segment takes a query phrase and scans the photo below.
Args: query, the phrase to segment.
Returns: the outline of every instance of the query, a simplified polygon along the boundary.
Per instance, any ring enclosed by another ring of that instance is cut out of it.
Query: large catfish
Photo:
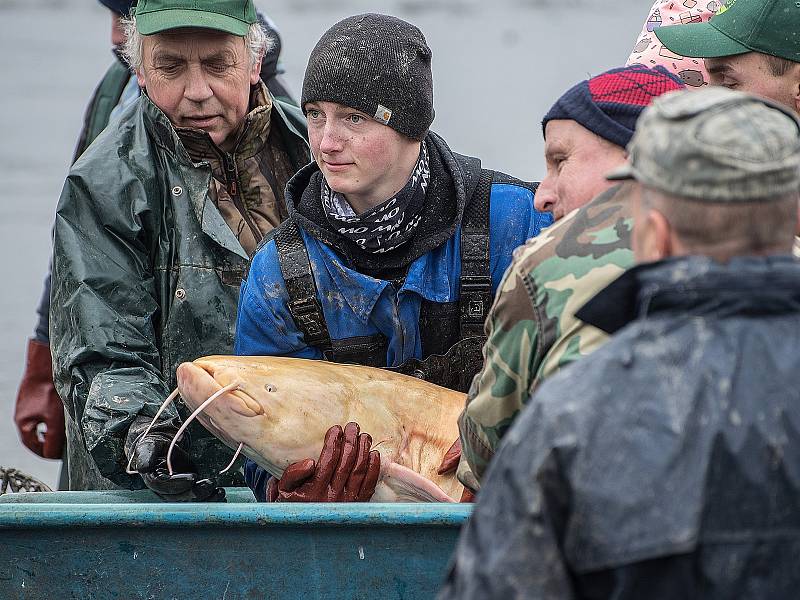
[[[437,469],[447,450],[458,437],[457,419],[465,404],[465,395],[415,378],[375,368],[291,358],[212,356],[179,365],[177,370],[178,390],[185,403],[194,410],[228,385],[231,389],[215,398],[197,417],[205,427],[228,446],[236,450],[242,443],[242,452],[277,477],[288,465],[299,460],[319,457],[326,430],[333,425],[354,421],[373,438],[373,448],[381,453],[381,474],[372,500],[378,502],[409,501],[456,501],[464,490],[453,474],[437,475]]]

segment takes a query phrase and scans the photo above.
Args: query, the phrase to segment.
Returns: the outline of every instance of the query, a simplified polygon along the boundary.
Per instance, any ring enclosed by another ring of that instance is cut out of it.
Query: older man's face
[[[623,149],[599,137],[573,120],[552,120],[547,123],[545,131],[545,155],[547,172],[535,195],[535,205],[538,210],[552,212],[555,220],[560,219],[573,210],[584,205],[613,184],[605,179],[606,174],[622,164],[625,160],[625,153]]]
[[[205,130],[222,150],[231,150],[249,108],[250,86],[259,80],[259,61],[251,64],[244,38],[207,29],[183,29],[143,37],[143,67],[136,71],[140,86],[146,89],[150,98],[167,116],[176,127],[190,127]]]

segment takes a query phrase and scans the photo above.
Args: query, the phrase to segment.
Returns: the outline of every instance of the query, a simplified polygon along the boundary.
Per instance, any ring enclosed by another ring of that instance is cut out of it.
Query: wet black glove
[[[126,440],[125,447],[126,455],[130,461],[131,469],[139,472],[146,486],[165,500],[175,502],[225,502],[225,492],[208,479],[198,480],[198,475],[185,450],[176,444],[172,454],[173,475],[169,475],[167,464],[167,452],[176,430],[167,425],[159,425],[153,428],[142,438],[151,420],[147,417],[138,417],[130,427]]]

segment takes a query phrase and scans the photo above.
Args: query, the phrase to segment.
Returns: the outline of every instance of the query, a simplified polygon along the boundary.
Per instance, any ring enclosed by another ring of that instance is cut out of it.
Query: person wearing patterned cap
[[[800,3],[787,0],[726,0],[718,6],[716,14],[707,22],[695,22],[680,26],[666,26],[655,29],[654,34],[667,51],[683,56],[703,59],[710,78],[710,84],[755,94],[778,102],[800,114]]]
[[[709,76],[701,59],[682,56],[670,51],[659,40],[654,33],[659,27],[707,22],[719,8],[718,0],[686,0],[680,3],[673,0],[655,0],[647,15],[645,22],[626,63],[627,65],[640,64],[650,67],[661,66],[681,78],[689,91],[699,89],[709,84]]]
[[[429,130],[434,118],[431,52],[420,29],[391,15],[365,14],[344,19],[327,30],[311,53],[301,93],[315,162],[298,172],[287,185],[288,219],[255,256],[242,290],[236,334],[236,353],[246,355],[279,355],[392,368],[464,392],[482,363],[483,321],[513,250],[552,221],[550,216],[534,210],[534,185],[481,168],[481,160],[454,153],[443,139]],[[379,453],[370,451],[366,436],[353,424],[330,431],[322,456],[335,455],[336,471],[326,470],[325,482],[311,459],[289,467],[280,481],[266,489],[269,474],[250,461],[245,474],[258,500],[365,500],[371,498],[375,481],[355,497],[332,490],[329,481],[343,481],[360,470],[376,473]],[[358,447],[358,458],[349,450]]]
[[[800,123],[791,112],[778,104],[741,93],[710,87],[700,91],[672,93],[656,100],[643,114],[629,148],[631,162],[612,177],[631,179],[634,214],[634,252],[639,264],[611,284],[580,310],[577,317],[614,335],[608,344],[544,382],[506,435],[486,477],[473,514],[462,533],[441,600],[526,598],[553,599],[779,599],[795,597],[800,584],[798,514],[800,503],[800,413],[797,409],[797,391],[800,387],[800,265],[791,255],[800,185]]]
[[[634,262],[629,237],[631,212],[623,189],[605,180],[605,172],[624,163],[624,148],[633,135],[639,115],[657,95],[684,88],[679,79],[660,67],[653,69],[637,65],[607,71],[568,90],[553,106],[543,120],[547,174],[536,194],[537,207],[551,209],[560,221],[518,250],[488,317],[484,367],[474,381],[460,423],[462,454],[457,474],[464,485],[473,490],[480,489],[480,481],[504,433],[540,382],[562,367],[595,350],[607,337],[600,331],[576,321],[574,314],[579,306]]]

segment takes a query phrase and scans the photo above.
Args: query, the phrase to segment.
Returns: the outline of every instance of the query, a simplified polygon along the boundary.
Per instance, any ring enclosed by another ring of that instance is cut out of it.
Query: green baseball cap
[[[709,22],[659,27],[653,31],[666,48],[677,55],[696,58],[712,58],[728,56],[754,51],[800,62],[800,3],[793,0],[727,0],[714,17]]]
[[[139,0],[134,13],[138,32],[142,35],[150,35],[173,29],[191,27],[213,29],[239,36],[245,36],[251,24],[258,20],[252,0]]]

